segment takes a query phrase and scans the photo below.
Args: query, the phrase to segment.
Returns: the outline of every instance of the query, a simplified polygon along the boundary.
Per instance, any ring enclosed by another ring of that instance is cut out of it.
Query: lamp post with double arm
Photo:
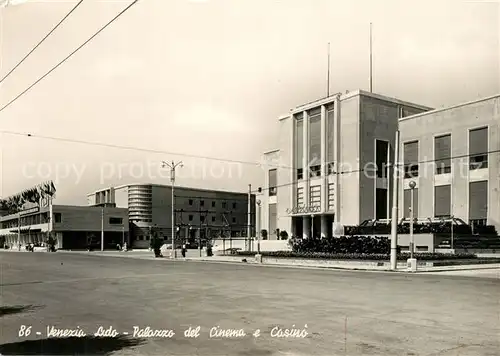
[[[175,226],[175,205],[174,198],[175,176],[175,172],[177,167],[183,167],[183,163],[184,162],[180,161],[176,163],[173,161],[169,163],[162,161],[162,168],[169,167],[171,172],[170,178],[171,184],[171,223],[172,245],[172,258],[174,259],[176,258],[175,241],[175,233],[176,235]]]

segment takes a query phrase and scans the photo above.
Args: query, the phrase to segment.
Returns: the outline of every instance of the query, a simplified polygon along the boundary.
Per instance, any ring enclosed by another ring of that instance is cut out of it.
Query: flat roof
[[[312,108],[329,103],[333,101],[338,97],[341,101],[360,95],[374,98],[397,104],[420,109],[425,110],[433,110],[433,108],[410,102],[387,96],[358,89],[359,90],[349,91],[343,94],[339,93],[304,104],[296,107],[290,110],[292,114],[311,109]]]
[[[106,188],[94,192],[87,195],[88,196],[107,190],[112,188],[116,190],[125,188],[133,186],[144,186],[171,188],[171,185],[167,184],[139,183],[129,183],[131,184],[126,184],[114,187]],[[240,192],[220,190],[200,188],[197,188],[181,186],[176,185],[174,189],[199,191],[208,192],[218,193],[231,194],[243,194],[247,196],[248,192]],[[254,195],[256,194],[251,194]]]
[[[493,99],[500,98],[500,93],[494,95],[482,98],[477,99],[472,101],[465,102],[451,106],[448,107],[435,109],[421,113],[409,116],[402,118],[399,119],[399,122],[404,121],[410,120],[416,118],[427,115],[431,115],[436,113],[454,109],[461,107],[470,105],[478,103],[484,101],[492,100]]]
[[[102,207],[84,205],[70,205],[56,204],[52,204],[52,208],[56,208],[61,207],[65,208],[86,209],[97,209]],[[31,212],[27,213],[21,215],[21,217],[30,216],[50,211],[50,207],[40,207],[38,211]],[[16,214],[11,214],[2,216],[0,217],[0,221],[5,221],[14,219],[18,219],[18,213],[14,213]],[[108,209],[129,210],[127,208],[115,207],[104,207],[105,210]]]

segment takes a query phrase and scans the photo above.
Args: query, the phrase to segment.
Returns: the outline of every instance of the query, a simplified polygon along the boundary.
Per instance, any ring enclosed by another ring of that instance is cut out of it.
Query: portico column
[[[308,216],[304,216],[303,219],[303,238],[306,239],[310,237],[310,224],[311,222],[309,217]]]
[[[328,228],[327,227],[327,216],[325,215],[321,215],[321,237],[322,239],[327,237]]]

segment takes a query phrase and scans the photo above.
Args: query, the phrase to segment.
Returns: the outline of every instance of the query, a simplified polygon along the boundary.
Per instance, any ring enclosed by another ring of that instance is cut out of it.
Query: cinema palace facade
[[[393,183],[387,168],[389,162],[393,162],[396,131],[400,132],[400,159],[407,167],[414,167],[415,217],[430,218],[452,214],[470,223],[474,222],[499,226],[500,214],[500,184],[498,179],[500,154],[485,154],[499,148],[500,96],[481,99],[447,108],[433,110],[428,107],[373,93],[359,90],[335,95],[292,109],[289,114],[279,118],[278,148],[264,153],[265,182],[259,199],[262,205],[261,228],[268,230],[270,239],[276,239],[280,231],[284,230],[296,237],[325,237],[339,233],[336,227],[357,225],[366,220],[390,218]],[[399,194],[399,217],[407,216],[409,203],[409,178],[404,176]],[[419,162],[426,160],[440,160],[448,167],[422,169],[418,173]],[[467,158],[466,171],[459,175],[459,163],[449,157],[456,154]]]

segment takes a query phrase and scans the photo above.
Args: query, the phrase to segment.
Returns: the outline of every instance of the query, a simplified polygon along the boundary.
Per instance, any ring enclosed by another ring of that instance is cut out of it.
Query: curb
[[[432,273],[445,272],[462,271],[466,271],[485,270],[492,270],[499,269],[500,267],[494,267],[488,266],[490,267],[476,267],[466,268],[462,268],[448,269],[450,268],[435,270],[423,270],[419,271],[418,268],[416,273]]]
[[[214,260],[194,258],[178,258],[174,260],[167,256],[160,258],[156,258],[153,256],[138,256],[133,253],[129,254],[127,252],[112,254],[105,254],[82,251],[68,251],[62,250],[57,252],[65,254],[73,254],[97,257],[129,258],[142,260],[157,261],[172,262],[170,263],[181,262],[212,263],[242,265],[260,267],[289,268],[303,269],[326,270],[348,271],[359,272],[397,273],[410,274],[417,274],[434,273],[460,271],[487,270],[499,269],[498,263],[494,266],[483,265],[474,267],[460,266],[456,266],[459,268],[430,269],[410,271],[405,268],[401,268],[395,271],[388,268],[382,268],[378,269],[367,267],[368,268],[359,267],[337,266],[315,266],[303,265],[281,264],[275,264],[257,263],[252,261],[248,262],[224,260]],[[27,251],[15,251],[13,250],[9,252],[29,252]],[[447,266],[435,267],[436,268],[442,268]]]

